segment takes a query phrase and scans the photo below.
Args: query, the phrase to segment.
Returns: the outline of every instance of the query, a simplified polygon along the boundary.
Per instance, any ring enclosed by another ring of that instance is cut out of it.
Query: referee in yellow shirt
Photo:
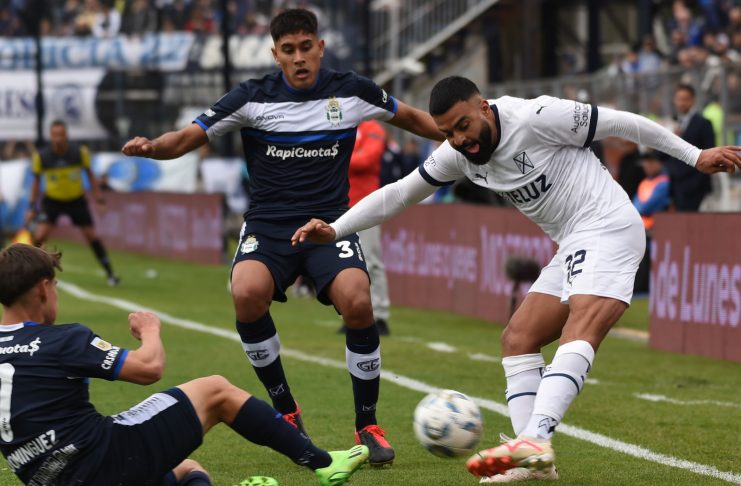
[[[52,123],[50,129],[50,146],[35,152],[32,161],[32,169],[34,176],[31,191],[29,213],[26,220],[37,219],[38,223],[34,235],[34,244],[39,247],[46,241],[60,215],[65,214],[69,216],[75,226],[79,227],[83,235],[92,249],[96,257],[107,273],[108,284],[115,287],[120,279],[114,274],[105,247],[95,232],[92,216],[85,195],[82,176],[83,171],[87,174],[92,190],[93,199],[102,206],[106,203],[100,192],[98,182],[91,169],[89,150],[85,145],[72,143],[68,140],[66,124],[58,120]],[[39,199],[42,175],[46,185],[40,202]]]

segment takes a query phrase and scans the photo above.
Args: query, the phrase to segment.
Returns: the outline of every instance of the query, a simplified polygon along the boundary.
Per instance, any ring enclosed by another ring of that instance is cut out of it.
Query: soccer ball
[[[439,390],[428,395],[419,403],[414,412],[414,432],[420,443],[429,451],[435,455],[442,457],[456,457],[470,454],[480,439],[483,424],[481,415],[478,405],[464,394],[453,390]]]

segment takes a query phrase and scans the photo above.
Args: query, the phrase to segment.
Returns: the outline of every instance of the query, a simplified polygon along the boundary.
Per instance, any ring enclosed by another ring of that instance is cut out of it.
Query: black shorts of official
[[[304,220],[288,223],[245,222],[242,228],[232,267],[241,261],[256,260],[266,265],[272,275],[275,286],[273,301],[287,302],[286,289],[291,286],[299,275],[310,279],[316,288],[318,300],[326,305],[333,305],[327,294],[329,285],[340,272],[349,268],[358,268],[368,273],[358,235],[353,234],[335,242],[324,244],[315,244],[308,241],[293,247],[290,240],[295,230],[305,223]]]
[[[61,201],[46,197],[42,198],[42,212],[40,215],[40,221],[52,224],[56,224],[58,218],[63,214],[68,215],[74,225],[80,227],[93,226],[93,219],[85,196],[69,201]]]
[[[99,471],[89,484],[93,486],[164,486],[175,483],[171,471],[201,445],[203,438],[202,426],[194,408],[187,396],[179,388],[172,388],[160,393],[173,398],[175,402],[163,410],[153,412],[152,399],[161,394],[155,394],[127,411],[114,416],[113,429],[107,451],[100,465]]]

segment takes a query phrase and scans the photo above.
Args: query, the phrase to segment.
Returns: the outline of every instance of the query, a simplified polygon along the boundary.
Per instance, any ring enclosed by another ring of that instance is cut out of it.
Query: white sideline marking
[[[635,397],[641,399],[654,402],[665,402],[677,405],[688,405],[692,406],[697,405],[713,405],[725,407],[741,408],[741,404],[711,400],[682,400],[670,398],[664,395],[650,394],[634,394]]]
[[[314,323],[320,326],[330,328],[334,328],[338,329],[342,325],[342,321],[340,320],[323,319],[321,320],[315,320]]]
[[[468,355],[469,359],[477,361],[497,362],[501,362],[501,358],[497,356],[488,355],[483,353],[473,353]]]
[[[442,342],[430,342],[425,345],[429,348],[436,351],[448,353],[454,353],[458,350],[456,348],[446,343]]]
[[[574,426],[560,423],[558,432],[572,437],[637,458],[715,478],[741,485],[741,474],[719,470],[715,467],[677,458],[652,451],[643,447],[618,440]],[[60,281],[57,286],[62,290],[80,299],[106,304],[127,311],[146,310],[157,313],[162,321],[183,328],[223,337],[236,342],[241,340],[236,332],[176,317],[126,300],[93,294],[73,284]],[[430,393],[440,388],[414,379],[397,374],[384,369],[381,373],[381,378],[405,388],[423,393]],[[346,364],[338,360],[306,354],[300,351],[281,347],[281,353],[286,356],[306,362],[313,363],[340,370],[346,370]],[[469,395],[479,406],[504,416],[508,416],[507,406],[492,400]]]

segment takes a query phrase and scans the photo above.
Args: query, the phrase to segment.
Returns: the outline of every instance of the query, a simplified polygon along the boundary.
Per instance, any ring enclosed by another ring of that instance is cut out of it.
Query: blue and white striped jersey
[[[347,173],[356,135],[356,126],[368,119],[390,120],[397,111],[397,101],[370,80],[351,72],[343,73],[321,69],[314,87],[308,90],[297,90],[288,85],[280,72],[244,82],[224,96],[194,121],[205,130],[210,140],[240,128],[249,175],[250,207],[244,217],[252,221],[276,221],[305,220],[312,217],[333,221],[347,209],[349,184]]]

